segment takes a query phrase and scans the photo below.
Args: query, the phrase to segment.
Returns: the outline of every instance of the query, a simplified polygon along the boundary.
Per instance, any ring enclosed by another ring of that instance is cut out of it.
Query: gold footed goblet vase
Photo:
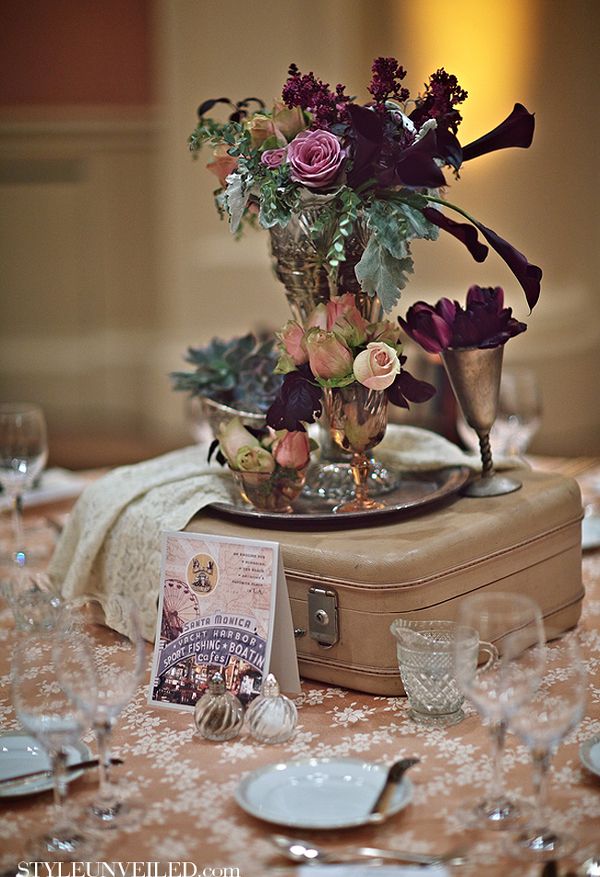
[[[498,496],[518,490],[523,485],[520,481],[511,477],[497,474],[494,470],[490,442],[490,432],[496,418],[503,358],[503,345],[492,348],[466,348],[446,349],[440,354],[454,393],[467,423],[478,434],[482,466],[481,476],[467,484],[462,493],[467,496],[480,497]]]
[[[373,498],[370,494],[370,479],[372,471],[372,463],[366,452],[380,443],[385,434],[387,423],[387,392],[372,390],[359,383],[354,383],[342,388],[327,388],[324,393],[324,403],[329,423],[330,433],[336,445],[343,450],[351,453],[350,464],[354,487],[354,498],[342,502],[333,508],[334,513],[360,512],[384,508],[385,504]]]

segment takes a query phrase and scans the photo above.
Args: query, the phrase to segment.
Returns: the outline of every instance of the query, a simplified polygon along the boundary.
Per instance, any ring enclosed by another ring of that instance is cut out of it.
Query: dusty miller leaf
[[[378,295],[384,310],[388,312],[392,310],[400,298],[400,292],[406,285],[408,281],[407,273],[413,273],[413,265],[411,257],[396,258],[378,242],[376,236],[372,235],[360,261],[356,266],[355,270],[356,276],[365,292],[372,296]]]

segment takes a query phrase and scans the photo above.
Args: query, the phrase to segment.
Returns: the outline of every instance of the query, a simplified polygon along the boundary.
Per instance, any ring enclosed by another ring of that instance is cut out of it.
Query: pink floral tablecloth
[[[239,738],[219,745],[195,738],[191,713],[149,708],[146,701],[151,657],[148,645],[148,676],[119,722],[114,735],[115,749],[125,762],[115,773],[134,806],[130,823],[121,831],[104,831],[94,841],[90,861],[194,862],[200,874],[262,877],[266,874],[294,874],[294,868],[278,855],[269,837],[278,827],[261,822],[240,809],[233,798],[236,787],[247,773],[272,762],[323,757],[363,759],[387,764],[404,755],[418,756],[422,762],[411,771],[414,788],[413,802],[381,826],[320,833],[319,842],[335,848],[358,844],[440,852],[462,841],[469,847],[469,864],[449,870],[466,875],[540,875],[540,866],[521,863],[506,854],[504,833],[465,829],[461,815],[483,792],[491,777],[490,749],[486,732],[476,712],[469,707],[462,723],[447,729],[426,730],[410,721],[404,698],[379,697],[305,681],[298,703],[299,721],[296,734],[288,743],[272,746],[256,744],[244,731]],[[576,835],[579,845],[573,866],[591,844],[600,852],[600,777],[588,771],[579,760],[579,745],[600,732],[600,549],[583,554],[583,571],[586,596],[579,630],[590,681],[585,717],[560,748],[553,761],[548,805],[549,817]],[[21,862],[26,835],[50,819],[51,793],[45,793],[23,798],[0,798],[0,873]],[[17,637],[9,610],[2,604],[0,615],[0,718],[2,731],[19,728],[11,704],[9,668]],[[530,758],[526,748],[509,734],[506,753],[506,780],[511,792],[527,800],[532,798]],[[28,522],[38,527],[40,540],[51,539],[57,519],[52,509],[33,511]],[[70,784],[70,798],[80,804],[94,791],[95,777],[90,773]],[[547,461],[543,464],[586,479],[592,470],[589,461]],[[6,549],[5,520],[0,536]],[[84,741],[93,748],[91,734]]]

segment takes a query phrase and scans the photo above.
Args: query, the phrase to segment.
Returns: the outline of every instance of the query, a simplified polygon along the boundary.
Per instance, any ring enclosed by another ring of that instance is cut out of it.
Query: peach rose
[[[308,434],[303,431],[288,431],[275,441],[273,448],[273,455],[277,464],[284,468],[301,469],[308,463],[310,456],[310,447]]]
[[[288,108],[282,101],[276,101],[273,107],[272,118],[279,131],[290,141],[299,133],[307,127],[301,107]]]
[[[251,139],[251,145],[255,148],[259,148],[267,141],[273,139],[274,143],[281,147],[285,147],[287,142],[285,137],[277,127],[272,119],[265,114],[255,113],[244,125],[250,133]]]
[[[289,320],[280,332],[276,333],[280,343],[279,347],[283,352],[289,356],[294,366],[298,366],[308,361],[308,354],[305,347],[304,338],[305,333],[303,328],[300,324],[293,320]]]
[[[238,163],[238,159],[228,154],[227,150],[230,148],[228,144],[223,143],[216,147],[213,152],[213,161],[206,165],[207,169],[216,175],[222,188],[226,188],[226,179],[229,174],[236,170]]]
[[[398,356],[395,350],[384,342],[370,342],[365,350],[358,354],[354,361],[353,372],[357,381],[372,390],[383,390],[391,386],[400,370],[400,364]]]

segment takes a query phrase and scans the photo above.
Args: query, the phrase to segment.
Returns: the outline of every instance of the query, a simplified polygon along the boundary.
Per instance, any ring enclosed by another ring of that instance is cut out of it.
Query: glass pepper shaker
[[[226,741],[238,735],[242,727],[244,716],[244,707],[238,698],[227,690],[223,676],[219,673],[215,673],[209,681],[207,690],[199,699],[196,704],[194,714],[194,720],[197,730],[204,738],[215,741]]]
[[[248,707],[246,715],[246,722],[249,733],[259,742],[273,744],[285,742],[293,735],[297,722],[297,708],[291,699],[280,693],[280,687],[274,675],[269,673],[262,686],[261,693]]]

